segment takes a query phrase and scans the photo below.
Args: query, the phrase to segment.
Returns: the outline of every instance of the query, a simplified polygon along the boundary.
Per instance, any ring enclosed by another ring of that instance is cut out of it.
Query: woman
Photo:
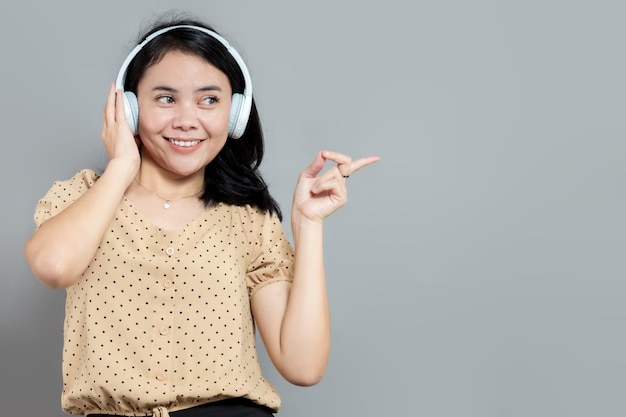
[[[258,171],[263,155],[263,137],[247,71],[239,55],[207,25],[189,18],[154,25],[124,63],[116,86],[112,83],[104,109],[102,139],[110,160],[101,175],[86,168],[67,181],[57,181],[35,209],[36,230],[25,246],[25,256],[36,278],[48,287],[67,289],[64,335],[62,407],[66,413],[78,415],[267,416],[279,410],[281,400],[273,387],[262,377],[254,344],[256,325],[272,363],[285,379],[296,385],[315,385],[324,375],[330,349],[330,326],[322,253],[322,220],[346,203],[346,177],[379,159],[372,157],[355,160],[339,153],[322,151],[300,175],[294,193],[291,215],[293,248],[283,233],[280,210]],[[327,160],[337,165],[322,172]]]

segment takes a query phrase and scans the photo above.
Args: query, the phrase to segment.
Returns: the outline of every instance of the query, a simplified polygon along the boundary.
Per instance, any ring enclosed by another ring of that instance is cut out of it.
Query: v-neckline
[[[123,203],[127,206],[132,213],[140,219],[144,225],[165,234],[175,233],[176,234],[180,234],[193,227],[200,222],[205,221],[210,214],[217,211],[222,204],[220,203],[208,207],[197,216],[193,218],[180,227],[176,228],[168,228],[159,225],[144,212],[140,210],[137,206],[126,194],[123,199]]]

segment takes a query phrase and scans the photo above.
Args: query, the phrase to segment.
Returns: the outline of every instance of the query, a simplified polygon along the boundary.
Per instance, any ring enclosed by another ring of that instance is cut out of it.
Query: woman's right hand
[[[115,160],[122,161],[129,164],[137,173],[140,163],[140,156],[139,152],[140,140],[139,136],[133,136],[132,132],[126,120],[123,98],[123,91],[117,90],[113,82],[110,87],[108,96],[103,113],[103,125],[101,138],[110,160]]]

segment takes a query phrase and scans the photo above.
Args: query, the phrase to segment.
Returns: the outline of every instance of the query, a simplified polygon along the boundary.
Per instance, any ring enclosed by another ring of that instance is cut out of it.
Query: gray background
[[[291,387],[274,372],[262,351],[264,369],[283,396],[283,417],[408,415],[423,416],[623,416],[626,412],[625,256],[626,230],[625,54],[624,3],[616,0],[436,1],[206,1],[1,2],[2,147],[0,168],[4,180],[1,259],[3,289],[0,293],[2,415],[11,417],[62,416],[59,406],[64,291],[45,290],[31,275],[23,259],[22,246],[33,229],[33,207],[55,179],[65,179],[84,167],[102,168],[107,160],[100,144],[101,111],[108,88],[145,19],[174,6],[206,18],[233,43],[248,62],[267,136],[268,155],[262,168],[275,195],[287,212],[296,177],[319,149],[328,148],[358,156],[377,154],[384,159],[350,179],[350,203],[327,221],[325,245],[333,321],[334,348],[326,378],[314,388]]]

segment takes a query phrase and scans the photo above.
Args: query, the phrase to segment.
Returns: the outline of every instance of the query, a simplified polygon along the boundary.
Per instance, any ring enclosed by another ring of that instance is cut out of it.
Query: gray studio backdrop
[[[611,0],[441,1],[198,1],[10,2],[0,5],[2,57],[2,177],[6,186],[2,200],[2,289],[0,295],[2,415],[13,417],[62,417],[59,407],[64,292],[45,289],[34,280],[23,259],[22,246],[33,229],[32,213],[36,202],[56,179],[65,179],[83,167],[101,168],[107,162],[99,140],[102,107],[109,87],[141,24],[158,12],[176,7],[205,17],[235,45],[248,62],[267,136],[267,157],[262,168],[275,195],[287,213],[296,176],[321,148],[334,149],[358,157],[378,153],[383,161],[349,178],[350,203],[327,222],[325,246],[333,320],[333,351],[327,375],[318,386],[299,389],[281,380],[262,353],[266,374],[283,395],[282,417],[355,416],[569,416],[625,416],[626,334],[626,168],[625,4]]]

